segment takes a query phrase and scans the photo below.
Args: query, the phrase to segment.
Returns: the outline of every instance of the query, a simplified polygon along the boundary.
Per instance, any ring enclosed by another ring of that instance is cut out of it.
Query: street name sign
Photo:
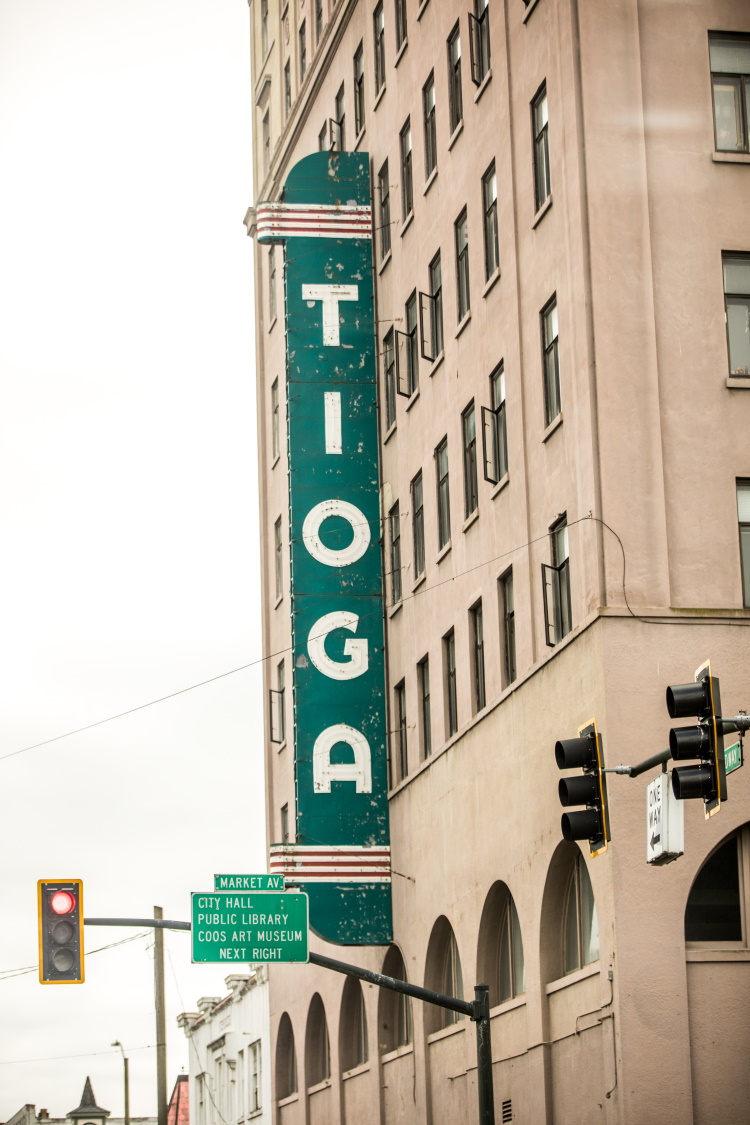
[[[261,962],[294,963],[307,962],[309,958],[308,943],[309,914],[307,893],[299,892],[192,892],[192,963],[238,962],[254,963]]]
[[[662,772],[647,785],[647,863],[657,865],[663,865],[676,859],[684,853],[684,804],[675,798],[672,790],[670,773]]]
[[[728,774],[739,768],[743,765],[741,746],[740,742],[738,741],[733,744],[724,748],[725,765],[726,773]]]
[[[285,890],[284,876],[278,875],[261,874],[247,875],[220,875],[214,874],[214,891],[277,891],[281,892]]]

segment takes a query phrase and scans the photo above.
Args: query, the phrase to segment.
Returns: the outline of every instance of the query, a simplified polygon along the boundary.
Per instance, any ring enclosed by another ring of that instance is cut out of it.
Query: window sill
[[[419,22],[430,1],[431,0],[421,0],[420,5],[417,12],[417,21]]]
[[[383,445],[386,445],[397,430],[397,421],[394,421],[388,429],[383,439]]]
[[[418,399],[420,395],[420,388],[418,385],[408,400],[406,404],[405,409],[407,412],[411,410],[412,407]]]
[[[436,563],[440,564],[450,552],[452,547],[452,542],[449,540],[440,550],[436,558]]]
[[[280,460],[280,452],[275,455],[275,456],[271,464],[271,469],[273,470],[279,462]]]
[[[277,1107],[282,1108],[286,1106],[294,1103],[299,1100],[299,1094],[300,1093],[296,1092],[284,1098],[277,1101]]]
[[[490,291],[501,277],[501,270],[499,266],[497,268],[486,282],[481,295],[484,299]]]
[[[402,609],[403,603],[402,599],[398,599],[400,600],[388,607],[387,611],[387,615],[390,620]]]
[[[378,272],[379,276],[383,272],[390,261],[392,256],[392,251],[393,250],[389,249],[378,268]]]
[[[462,532],[466,533],[471,526],[476,523],[479,517],[479,507],[477,506],[471,514],[467,517],[462,525]]]
[[[423,571],[419,577],[417,578],[412,587],[412,594],[416,593],[419,589],[426,581],[426,571]]]
[[[408,46],[408,37],[404,39],[404,40],[400,47],[394,60],[394,68],[398,67],[400,61]]]
[[[715,152],[711,154],[713,162],[718,163],[750,164],[750,153]]]
[[[532,0],[528,4],[522,22],[525,24],[530,17],[531,14],[537,5],[540,0]]]
[[[441,351],[432,363],[428,375],[431,378],[440,365],[443,363],[445,356],[444,350]]]
[[[479,86],[476,90],[473,99],[475,104],[479,101],[492,78],[492,70],[490,66],[487,73]]]
[[[458,123],[451,136],[448,143],[448,150],[450,152],[463,130],[464,126],[463,118]]]
[[[275,600],[273,608],[276,609],[280,606],[283,600],[283,594],[281,594]]]
[[[725,948],[714,946],[700,948],[697,943],[686,943],[686,962],[712,962],[716,963],[725,962],[745,962],[750,961],[750,949],[738,944],[727,942]]]
[[[423,188],[423,196],[427,196],[426,195],[437,177],[438,173],[438,167],[436,163],[427,179]]]
[[[277,322],[277,316],[274,316],[273,320],[271,321],[267,330],[269,334],[273,329],[274,327]]]
[[[381,1055],[380,1060],[382,1064],[386,1064],[408,1054],[413,1054],[413,1044],[409,1043]]]
[[[582,969],[572,972],[557,980],[550,983],[545,986],[545,994],[549,995],[562,990],[575,984],[583,980],[600,974],[600,964],[598,960],[586,966]]]
[[[261,1117],[263,1113],[262,1107],[248,1113],[247,1119],[250,1120]]]
[[[468,1017],[464,1016],[460,1013],[455,1013],[460,1017],[457,1021],[449,1026],[441,1029],[428,1035],[427,1040],[428,1044],[441,1040],[462,1032],[465,1030],[466,1022]]]
[[[537,211],[532,222],[532,229],[536,229],[537,226],[548,212],[552,206],[553,200],[553,196],[551,192],[548,197]]]
[[[403,237],[405,233],[414,221],[414,211],[413,207],[404,221],[400,230],[400,237]]]
[[[526,1005],[526,997],[525,993],[500,1004],[490,1009],[490,1017],[500,1016],[510,1011]]]
[[[287,741],[285,737],[281,743],[277,744],[277,755],[287,748]]]
[[[370,1072],[370,1062],[365,1062],[347,1071],[342,1072],[341,1077],[342,1081],[345,1081],[349,1079],[354,1078],[364,1073]]]
[[[750,389],[750,375],[746,376],[729,376],[726,380],[726,386],[730,389],[741,389],[745,390]]]
[[[356,138],[354,145],[354,151],[358,150],[359,147],[364,138],[366,132],[366,128],[367,127],[363,126]]]
[[[331,1079],[326,1079],[312,1086],[306,1088],[306,1092],[308,1096],[310,1096],[329,1088],[332,1086]]]
[[[563,423],[563,415],[561,411],[547,427],[543,433],[542,438],[542,443],[545,443]]]
[[[493,499],[505,489],[509,482],[509,473],[506,472],[505,475],[494,486],[489,498]]]
[[[384,82],[377,94],[373,104],[373,111],[376,111],[385,94],[387,87],[385,82]]]
[[[460,336],[471,319],[471,309],[469,309],[459,323],[455,331],[454,336],[456,339]]]

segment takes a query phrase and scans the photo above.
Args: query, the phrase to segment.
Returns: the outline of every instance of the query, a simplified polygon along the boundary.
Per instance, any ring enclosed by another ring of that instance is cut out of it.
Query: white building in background
[[[239,1125],[251,1121],[256,1125],[270,1125],[272,1120],[269,1057],[269,1033],[268,972],[266,966],[260,966],[249,974],[232,974],[224,979],[229,994],[224,997],[204,997],[198,1000],[198,1013],[182,1013],[177,1021],[190,1041],[189,1068],[191,1125]]]

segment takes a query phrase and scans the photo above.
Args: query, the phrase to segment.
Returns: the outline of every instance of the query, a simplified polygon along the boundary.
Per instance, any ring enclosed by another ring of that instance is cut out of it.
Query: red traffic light
[[[56,914],[61,915],[70,913],[76,908],[76,897],[70,892],[61,890],[54,893],[49,900],[50,909]]]

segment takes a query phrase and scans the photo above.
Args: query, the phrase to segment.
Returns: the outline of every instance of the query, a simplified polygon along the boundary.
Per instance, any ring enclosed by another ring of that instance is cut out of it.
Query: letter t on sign
[[[328,346],[340,346],[338,305],[340,301],[356,301],[358,297],[358,285],[322,284],[312,285],[302,284],[302,298],[309,302],[322,301],[323,345]]]

